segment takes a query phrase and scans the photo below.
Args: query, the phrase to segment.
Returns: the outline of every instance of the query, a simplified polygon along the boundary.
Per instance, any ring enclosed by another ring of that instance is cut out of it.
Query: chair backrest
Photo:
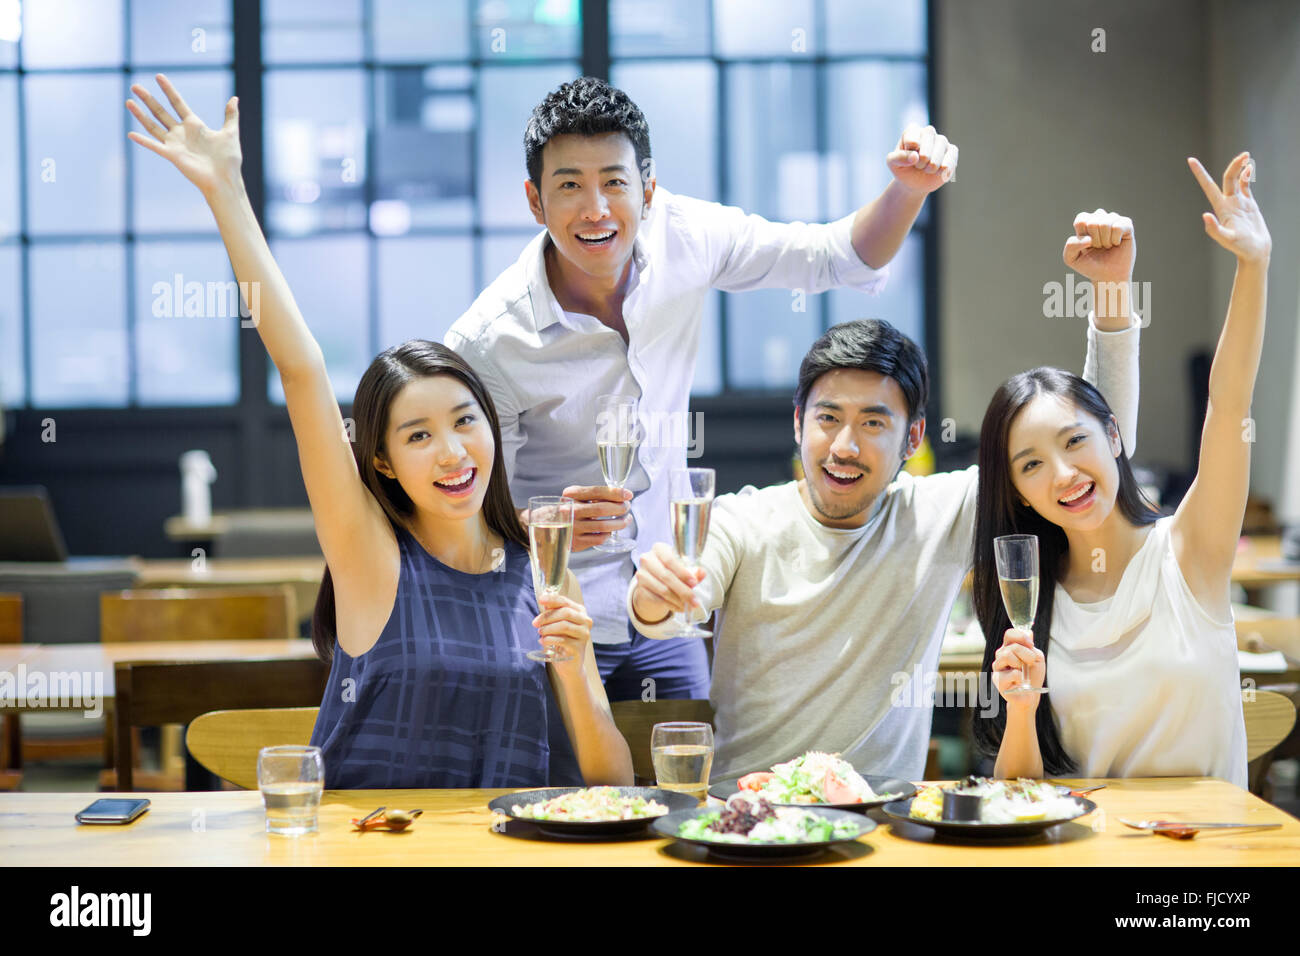
[[[330,666],[316,658],[263,660],[160,662],[122,662],[115,665],[115,721],[116,763],[119,791],[131,790],[133,761],[131,727],[177,723],[186,724],[208,711],[276,707],[319,707],[328,677]]]
[[[261,587],[139,590],[106,592],[101,595],[101,639],[104,643],[185,640],[291,639],[298,637],[295,596],[292,587],[287,584]]]
[[[22,642],[22,595],[5,593],[0,595],[0,644]]]
[[[259,751],[264,747],[283,745],[307,745],[310,741],[319,708],[310,707],[221,710],[202,714],[191,723],[186,734],[186,745],[194,758],[204,767],[219,777],[245,789],[257,789],[257,763]]]
[[[1243,701],[1243,709],[1247,741],[1247,762],[1257,759],[1270,751],[1289,735],[1296,722],[1296,705],[1282,693],[1261,690],[1254,693],[1254,699]]]
[[[709,700],[685,699],[669,699],[646,702],[637,700],[611,702],[612,715],[618,729],[627,742],[631,751],[635,777],[652,783],[655,779],[650,745],[653,726],[658,723],[674,721],[689,721],[713,723],[714,713]]]

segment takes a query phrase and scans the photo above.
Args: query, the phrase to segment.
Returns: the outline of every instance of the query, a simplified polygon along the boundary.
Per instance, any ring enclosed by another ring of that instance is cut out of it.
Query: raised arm
[[[956,172],[959,149],[932,126],[913,125],[906,128],[894,150],[885,158],[894,178],[879,197],[859,209],[855,215],[851,232],[853,248],[862,261],[873,268],[881,268],[895,256],[917,218],[927,196],[952,179]]]
[[[1211,367],[1207,410],[1202,436],[1197,475],[1173,519],[1173,541],[1183,574],[1197,599],[1226,613],[1229,577],[1241,529],[1249,486],[1249,471],[1254,428],[1250,418],[1251,403],[1261,355],[1265,323],[1267,273],[1271,251],[1271,237],[1252,194],[1248,174],[1249,153],[1242,152],[1227,166],[1221,190],[1194,157],[1187,162],[1214,210],[1203,214],[1205,232],[1237,258],[1236,273],[1227,315]]]
[[[391,531],[378,503],[362,484],[318,343],[314,340],[271,253],[251,207],[242,181],[237,99],[228,101],[223,126],[211,130],[192,112],[167,78],[159,73],[156,80],[175,111],[174,116],[139,84],[131,88],[148,110],[132,99],[126,106],[150,135],[128,132],[128,138],[174,164],[202,193],[214,215],[240,287],[253,291],[247,303],[255,327],[279,373],[299,451],[302,471],[322,549],[337,582],[347,577],[346,568],[374,568],[387,538],[396,553]]]

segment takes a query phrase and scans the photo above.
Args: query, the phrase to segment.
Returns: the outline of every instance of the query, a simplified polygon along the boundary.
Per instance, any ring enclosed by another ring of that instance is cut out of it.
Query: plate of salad
[[[626,834],[642,831],[655,819],[671,812],[698,808],[698,801],[689,795],[655,788],[625,786],[619,787],[603,786],[587,788],[552,788],[524,791],[498,797],[489,802],[488,808],[514,819],[530,822],[545,832],[566,836],[600,836]]]
[[[887,804],[883,810],[889,817],[922,826],[948,836],[1002,838],[1034,835],[1097,810],[1096,804],[1089,800],[1074,796],[1068,788],[1030,779],[1000,780],[971,776],[953,785],[924,787],[914,798]]]
[[[786,859],[816,854],[833,845],[854,841],[875,828],[875,822],[859,814],[822,807],[777,805],[751,790],[732,794],[724,806],[677,811],[655,819],[650,828],[656,833],[685,843],[704,847],[714,854],[743,859]]]
[[[745,791],[760,794],[776,806],[816,806],[861,812],[912,796],[917,790],[910,782],[897,778],[875,775],[864,775],[836,754],[811,751],[789,761],[777,764],[770,770],[745,774],[737,779],[720,781],[709,788],[710,795],[725,801],[735,793]]]

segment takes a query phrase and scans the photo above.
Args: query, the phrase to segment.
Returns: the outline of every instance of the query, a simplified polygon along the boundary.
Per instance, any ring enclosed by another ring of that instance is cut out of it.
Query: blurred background
[[[1242,672],[1300,679],[1300,544],[1281,533],[1300,518],[1300,276],[1300,194],[1287,171],[1300,149],[1300,3],[1280,0],[191,0],[0,0],[0,497],[17,501],[0,524],[0,591],[15,592],[13,641],[48,644],[109,640],[100,602],[119,589],[240,585],[289,589],[268,635],[295,634],[308,617],[322,570],[282,395],[261,343],[220,290],[234,278],[210,215],[196,191],[165,161],[129,143],[128,87],[165,70],[198,114],[215,126],[228,96],[239,95],[246,187],[304,314],[322,345],[344,414],[360,374],[377,351],[415,336],[436,340],[539,230],[526,209],[522,133],[532,107],[565,79],[601,75],[627,91],[648,116],[659,184],[674,192],[736,205],[775,220],[836,220],[878,195],[890,179],[884,158],[908,123],[932,123],[961,148],[960,176],[928,200],[879,297],[835,291],[796,305],[787,289],[710,298],[691,405],[703,419],[698,463],[717,468],[719,492],[792,477],[791,394],[800,357],[830,323],[885,317],[925,347],[932,374],[928,446],[910,467],[921,471],[969,465],[987,400],[1006,376],[1041,363],[1082,370],[1086,317],[1073,304],[1061,250],[1076,212],[1101,207],[1131,216],[1137,228],[1142,391],[1135,465],[1165,509],[1175,508],[1195,466],[1209,367],[1232,287],[1233,259],[1203,234],[1204,198],[1184,163],[1195,154],[1216,177],[1240,149],[1256,157],[1256,194],[1274,237],[1267,335],[1251,421],[1253,491],[1235,594],[1242,650],[1260,649],[1247,614],[1272,615],[1271,647],[1288,649],[1292,660],[1243,658]],[[954,716],[935,715],[947,772],[966,772]],[[181,457],[189,451],[191,489],[210,495],[211,517],[183,516]],[[960,600],[950,628],[958,641],[971,616]]]

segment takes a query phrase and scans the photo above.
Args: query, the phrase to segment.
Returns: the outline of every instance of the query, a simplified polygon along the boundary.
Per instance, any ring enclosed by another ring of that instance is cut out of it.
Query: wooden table
[[[13,866],[180,865],[413,866],[435,864],[473,866],[659,866],[714,862],[703,850],[660,838],[595,842],[550,839],[525,822],[495,820],[486,803],[509,790],[326,791],[317,833],[295,838],[266,835],[260,793],[253,791],[139,794],[153,801],[150,811],[127,826],[77,826],[73,815],[94,800],[93,793],[0,793],[0,859]],[[1118,779],[1091,796],[1103,812],[1053,828],[1049,835],[998,845],[936,840],[931,831],[908,824],[882,823],[871,833],[809,862],[883,866],[1088,866],[1294,866],[1300,858],[1300,821],[1227,782],[1208,778]],[[1123,827],[1115,817],[1146,818],[1153,816],[1201,821],[1282,823],[1280,830],[1204,833],[1187,842],[1146,834]],[[348,821],[381,806],[424,809],[424,813],[407,833],[356,833]]]
[[[316,656],[311,641],[303,639],[284,640],[260,639],[252,640],[137,642],[40,645],[0,645],[0,670],[13,671],[20,662],[28,672],[102,674],[102,699],[106,704],[115,697],[114,665],[123,661],[199,661],[297,659]],[[11,701],[1,709],[18,710]],[[42,704],[40,710],[60,709]],[[81,710],[81,706],[64,709]]]
[[[141,588],[188,587],[242,587],[287,584],[293,586],[300,621],[310,619],[325,566],[324,558],[319,555],[296,557],[232,558],[214,558],[203,560],[200,570],[196,570],[194,559],[136,559],[139,575],[135,587]]]
[[[1232,582],[1247,588],[1252,588],[1289,581],[1300,581],[1300,562],[1283,562],[1281,552],[1281,540],[1279,536],[1248,536],[1243,538],[1234,561],[1231,577]]]

